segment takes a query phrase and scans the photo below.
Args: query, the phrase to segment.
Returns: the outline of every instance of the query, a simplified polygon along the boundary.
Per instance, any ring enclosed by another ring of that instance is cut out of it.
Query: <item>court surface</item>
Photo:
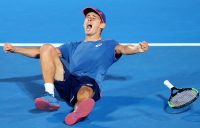
[[[116,63],[109,70],[102,88],[103,96],[101,100],[97,102],[93,112],[84,120],[73,126],[75,128],[83,128],[87,127],[94,128],[121,128],[122,126],[127,128],[150,127],[148,128],[163,127],[161,128],[176,127],[186,128],[189,126],[192,128],[196,128],[200,126],[200,101],[198,100],[191,106],[183,109],[175,110],[169,108],[167,102],[170,92],[163,84],[163,82],[166,78],[178,87],[194,87],[200,90],[200,68],[199,64],[200,52],[200,47],[150,47],[149,51],[145,54],[140,54],[129,56],[124,56]],[[41,96],[44,90],[42,78],[38,59],[27,58],[23,56],[14,54],[6,54],[0,51],[1,64],[0,71],[0,103],[1,101],[0,110],[0,122],[2,128],[9,128],[13,127],[18,128],[23,128],[27,127],[32,128],[41,127],[56,128],[69,127],[64,124],[63,120],[67,113],[71,112],[71,108],[63,101],[60,101],[61,107],[58,111],[52,112],[45,112],[36,110],[33,102],[34,98]]]

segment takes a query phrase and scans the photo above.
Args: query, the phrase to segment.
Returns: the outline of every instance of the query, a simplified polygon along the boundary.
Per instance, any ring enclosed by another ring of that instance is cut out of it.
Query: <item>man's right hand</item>
[[[4,50],[5,53],[11,52],[15,52],[16,47],[9,43],[5,43],[4,46],[3,50]]]

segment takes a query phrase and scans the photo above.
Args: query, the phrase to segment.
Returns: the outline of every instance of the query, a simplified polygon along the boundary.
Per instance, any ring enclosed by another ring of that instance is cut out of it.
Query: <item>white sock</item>
[[[52,95],[54,98],[54,84],[50,83],[46,83],[44,84],[45,90],[45,91]]]

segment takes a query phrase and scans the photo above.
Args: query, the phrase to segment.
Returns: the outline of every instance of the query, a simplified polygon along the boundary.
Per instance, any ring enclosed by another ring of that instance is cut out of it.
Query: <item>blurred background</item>
[[[4,41],[25,43],[26,42],[42,43],[47,42],[57,42],[78,41],[84,39],[83,20],[82,9],[89,6],[100,9],[106,14],[107,20],[107,26],[102,35],[104,39],[114,39],[120,42],[132,43],[145,40],[151,42],[165,42],[169,43],[174,42],[200,42],[200,0],[168,0],[164,1],[158,0],[0,0],[0,42],[6,42]]]

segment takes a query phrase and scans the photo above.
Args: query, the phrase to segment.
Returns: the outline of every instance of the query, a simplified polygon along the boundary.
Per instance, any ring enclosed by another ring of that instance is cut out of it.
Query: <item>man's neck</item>
[[[99,36],[88,36],[86,35],[84,42],[95,41],[101,40],[101,37]]]

